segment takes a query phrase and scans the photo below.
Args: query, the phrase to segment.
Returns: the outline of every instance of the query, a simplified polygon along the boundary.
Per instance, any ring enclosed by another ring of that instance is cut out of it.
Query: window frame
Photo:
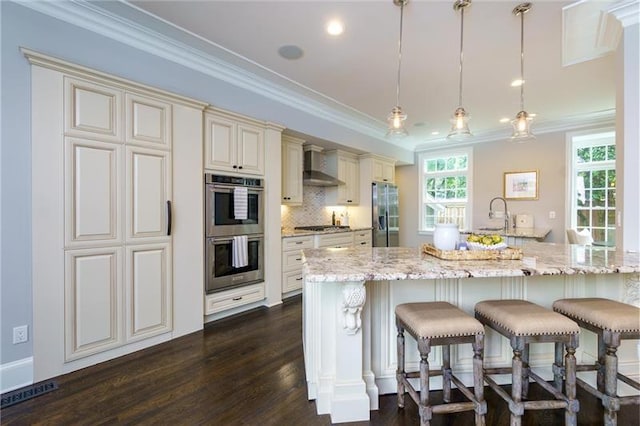
[[[593,236],[593,229],[591,225],[587,226],[579,226],[577,222],[577,201],[575,197],[577,193],[577,176],[579,171],[587,171],[614,170],[617,179],[616,159],[602,161],[595,164],[591,163],[583,163],[582,167],[577,161],[577,149],[582,148],[604,145],[616,147],[616,133],[614,128],[608,127],[586,131],[567,133],[567,149],[566,156],[568,166],[566,180],[567,184],[566,193],[566,199],[568,203],[565,223],[567,229],[581,229],[588,228]],[[614,243],[615,238],[617,210],[617,206],[613,206],[614,222],[612,225],[609,221],[605,221],[605,235],[611,230],[614,234]],[[605,213],[610,210],[608,199],[606,205],[603,209]],[[587,209],[591,212],[598,209],[590,205]],[[605,236],[607,243],[609,242],[609,238]],[[616,157],[620,154],[616,151]],[[568,238],[565,234],[565,242]]]
[[[435,228],[427,228],[425,223],[424,210],[425,203],[424,196],[426,192],[426,182],[425,177],[426,175],[425,164],[427,160],[463,155],[467,155],[467,168],[466,173],[456,172],[452,174],[466,176],[467,192],[467,199],[465,205],[465,212],[464,219],[466,226],[466,230],[472,229],[473,184],[473,147],[470,146],[466,147],[461,147],[443,150],[434,150],[417,152],[418,172],[418,233],[422,235],[432,235]]]

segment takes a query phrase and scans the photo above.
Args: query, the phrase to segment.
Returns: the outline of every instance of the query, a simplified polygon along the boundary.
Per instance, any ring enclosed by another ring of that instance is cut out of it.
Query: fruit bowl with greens
[[[501,250],[507,248],[507,244],[503,240],[502,236],[496,234],[490,235],[483,235],[471,234],[467,239],[467,245],[470,250]]]

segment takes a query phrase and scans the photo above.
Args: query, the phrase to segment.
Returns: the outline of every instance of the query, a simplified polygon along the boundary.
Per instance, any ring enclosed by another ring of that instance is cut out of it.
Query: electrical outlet
[[[13,330],[13,344],[16,344],[23,343],[28,341],[28,325],[24,325],[22,326],[14,327]]]
[[[549,219],[555,219],[556,217],[556,212],[554,211],[549,211]]]

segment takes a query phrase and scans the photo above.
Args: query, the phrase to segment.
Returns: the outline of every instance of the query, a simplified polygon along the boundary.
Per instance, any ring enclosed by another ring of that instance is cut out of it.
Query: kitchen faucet
[[[495,216],[496,218],[495,213],[492,208],[492,205],[495,200],[502,200],[502,201],[504,205],[504,228],[505,232],[508,231],[509,227],[509,212],[508,214],[507,204],[506,200],[502,197],[495,197],[490,201],[490,205],[489,218],[493,219]]]

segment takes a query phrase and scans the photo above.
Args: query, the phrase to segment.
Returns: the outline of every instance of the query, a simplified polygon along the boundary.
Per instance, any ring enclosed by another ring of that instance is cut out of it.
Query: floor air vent
[[[0,408],[2,409],[27,400],[31,399],[49,392],[58,389],[57,383],[53,380],[49,380],[21,388],[1,395],[1,401]]]

